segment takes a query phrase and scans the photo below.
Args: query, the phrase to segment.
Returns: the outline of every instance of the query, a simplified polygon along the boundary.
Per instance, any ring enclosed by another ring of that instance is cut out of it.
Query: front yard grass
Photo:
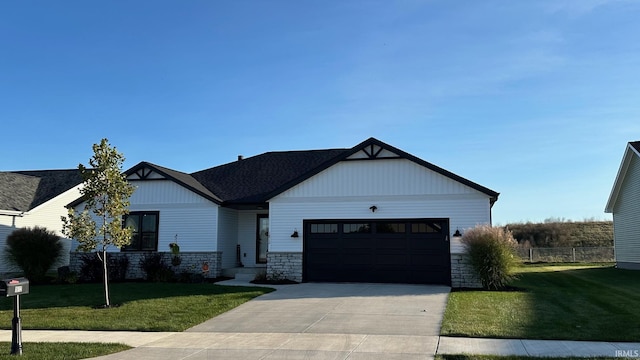
[[[520,291],[454,291],[450,295],[441,330],[441,335],[456,336],[510,338],[609,341],[640,341],[640,271],[616,269],[611,266],[593,265],[588,266],[552,265],[524,265],[518,269],[518,279],[511,284]]]
[[[273,291],[268,288],[213,285],[209,283],[197,284],[171,283],[114,283],[110,285],[112,303],[121,306],[108,309],[94,309],[93,307],[104,303],[104,298],[102,284],[44,285],[32,286],[29,294],[21,296],[22,329],[113,330],[140,331],[182,331],[238,306],[255,297]],[[11,329],[11,321],[13,314],[11,298],[1,298],[0,303],[0,329]]]
[[[620,358],[610,357],[545,357],[519,356],[507,356],[485,355],[469,355],[465,354],[463,355],[436,355],[434,360],[620,360]]]
[[[22,356],[10,355],[11,346],[11,342],[0,342],[0,360],[18,359],[31,360],[56,360],[58,359],[71,360],[91,358],[105,355],[130,349],[130,347],[120,344],[96,343],[23,343],[23,352]]]

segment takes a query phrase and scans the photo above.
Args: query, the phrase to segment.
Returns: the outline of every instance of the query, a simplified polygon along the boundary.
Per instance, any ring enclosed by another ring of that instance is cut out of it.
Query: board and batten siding
[[[222,251],[222,269],[236,267],[236,247],[238,243],[238,213],[236,210],[225,208],[220,208],[218,214],[218,232],[217,236],[218,246],[218,251]]]
[[[177,240],[182,252],[208,251],[217,251],[218,214],[219,206],[201,196],[169,180],[150,180],[146,181],[131,181],[136,188],[130,200],[130,211],[159,211],[158,247],[158,251],[168,252],[170,243]],[[110,247],[108,251],[121,251],[114,247]],[[85,204],[79,204],[76,209],[82,209]],[[74,250],[76,246],[72,246]]]
[[[490,223],[490,199],[487,195],[406,159],[390,159],[386,160],[354,161],[341,162],[284,192],[270,200],[270,242],[269,251],[280,252],[302,252],[302,238],[290,238],[294,230],[303,231],[303,221],[315,219],[373,219],[446,218],[450,219],[450,231],[461,230],[480,224]],[[378,208],[375,213],[369,209],[373,204]],[[451,248],[452,252],[460,252],[459,248]]]
[[[629,266],[640,269],[640,161],[639,157],[634,155],[631,160],[619,193],[613,212],[614,236],[614,243],[616,262],[624,268],[624,263],[634,263],[638,266]]]
[[[22,217],[4,216],[0,216],[0,249],[4,249],[6,245],[6,238],[10,233],[19,228],[39,226],[55,232],[61,239],[63,246],[63,255],[60,261],[54,267],[62,266],[69,263],[69,251],[72,245],[71,240],[63,236],[62,231],[62,224],[61,217],[66,216],[68,211],[66,205],[80,197],[80,185],[69,190],[25,213]],[[6,263],[5,259],[0,259],[0,273],[6,272],[12,270]]]

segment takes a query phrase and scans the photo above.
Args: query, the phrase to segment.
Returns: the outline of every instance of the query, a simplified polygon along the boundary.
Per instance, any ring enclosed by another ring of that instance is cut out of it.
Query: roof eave
[[[170,174],[158,167],[151,163],[145,162],[141,162],[132,168],[126,171],[125,174],[127,176],[132,174],[138,169],[145,166],[152,168],[156,172],[172,181],[173,181],[185,188],[219,205],[223,204],[223,200],[218,197],[214,194],[208,194],[200,190],[195,188],[188,184],[176,178]],[[188,174],[184,175],[192,176]]]
[[[630,163],[633,156],[640,156],[640,152],[633,147],[631,143],[628,143],[624,154],[610,194],[609,198],[605,207],[605,213],[613,213],[617,200],[619,193],[621,187],[627,172]]]
[[[462,177],[421,159],[395,147],[385,143],[375,138],[371,137],[350,149],[345,150],[345,152],[331,159],[303,175],[267,194],[265,201],[267,201],[298,184],[304,181],[356,153],[362,150],[367,146],[372,145],[377,145],[396,153],[402,157],[443,175],[470,187],[489,196],[490,200],[491,206],[498,200],[499,193]]]

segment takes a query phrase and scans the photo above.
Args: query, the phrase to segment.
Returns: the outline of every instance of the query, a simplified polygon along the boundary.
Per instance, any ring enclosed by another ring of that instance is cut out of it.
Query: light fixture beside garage
[[[462,237],[462,233],[458,230],[460,229],[456,229],[455,234],[454,232],[453,237]]]
[[[373,206],[369,207],[370,211],[371,210],[374,214],[378,208],[376,205],[371,205]]]
[[[293,238],[297,238],[299,237],[299,233],[298,233],[297,229],[294,229],[294,231],[291,236]]]

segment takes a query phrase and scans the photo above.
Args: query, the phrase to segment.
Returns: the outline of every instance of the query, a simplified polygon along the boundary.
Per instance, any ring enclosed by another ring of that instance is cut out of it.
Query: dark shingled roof
[[[630,142],[630,144],[636,151],[640,152],[640,141],[636,141],[634,142]]]
[[[141,168],[151,168],[158,173],[168,178],[172,179],[183,186],[217,203],[222,203],[223,200],[210,191],[209,189],[199,182],[189,174],[171,169],[147,162],[142,162],[125,172],[126,175],[131,175]]]
[[[295,183],[297,179],[313,171],[322,165],[346,153],[349,149],[330,149],[325,150],[269,152],[223,165],[192,173],[191,176],[226,202],[237,204],[253,204],[265,202],[271,197],[268,195],[288,184]]]
[[[28,211],[46,202],[81,183],[82,179],[80,172],[76,169],[70,170],[49,170],[0,172],[0,210],[23,211]]]

